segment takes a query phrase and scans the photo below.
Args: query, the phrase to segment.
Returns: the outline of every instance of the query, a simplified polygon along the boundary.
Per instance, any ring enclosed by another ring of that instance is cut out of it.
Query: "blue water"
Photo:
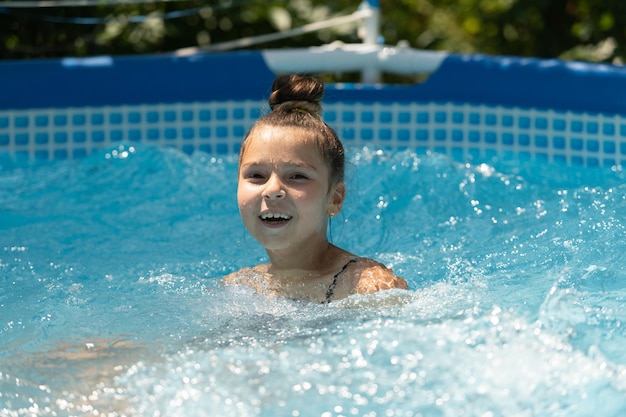
[[[265,253],[245,231],[238,217],[235,195],[236,160],[148,147],[113,148],[81,160],[30,164],[0,156],[0,416],[468,416],[622,416],[626,414],[626,186],[622,170],[563,167],[535,161],[492,160],[463,164],[444,156],[351,150],[348,177],[349,194],[343,214],[332,221],[332,240],[339,245],[386,263],[409,282],[410,292],[392,291],[355,297],[325,306],[259,297],[246,288],[220,286],[221,275],[265,260]]]

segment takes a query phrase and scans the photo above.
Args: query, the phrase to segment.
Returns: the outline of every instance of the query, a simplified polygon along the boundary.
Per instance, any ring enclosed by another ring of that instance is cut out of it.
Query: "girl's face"
[[[303,129],[293,128],[257,127],[250,137],[240,161],[237,198],[241,217],[247,229],[268,251],[295,250],[326,241],[326,229],[328,216],[338,213],[341,208],[345,194],[345,187],[343,183],[329,185],[329,169],[316,146],[309,138],[310,133]]]

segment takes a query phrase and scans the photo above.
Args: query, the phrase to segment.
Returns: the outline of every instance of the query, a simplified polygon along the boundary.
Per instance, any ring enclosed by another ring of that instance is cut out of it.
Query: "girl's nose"
[[[276,199],[280,199],[284,198],[286,194],[283,186],[281,181],[277,177],[273,175],[266,183],[263,192],[263,197],[271,200]]]

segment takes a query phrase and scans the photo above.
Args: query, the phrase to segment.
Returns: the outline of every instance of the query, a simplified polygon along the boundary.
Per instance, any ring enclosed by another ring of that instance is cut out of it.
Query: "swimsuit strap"
[[[340,275],[348,268],[351,263],[353,263],[357,262],[358,258],[354,258],[350,259],[342,268],[339,272],[334,275],[333,280],[328,289],[326,293],[326,298],[323,304],[329,304],[334,294],[334,291],[337,284],[337,280]]]

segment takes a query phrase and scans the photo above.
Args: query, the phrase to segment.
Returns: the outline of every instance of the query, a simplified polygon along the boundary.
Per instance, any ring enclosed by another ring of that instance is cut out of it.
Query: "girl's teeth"
[[[283,219],[287,220],[290,219],[290,216],[286,215],[287,214],[273,213],[266,213],[261,216],[262,219]]]

